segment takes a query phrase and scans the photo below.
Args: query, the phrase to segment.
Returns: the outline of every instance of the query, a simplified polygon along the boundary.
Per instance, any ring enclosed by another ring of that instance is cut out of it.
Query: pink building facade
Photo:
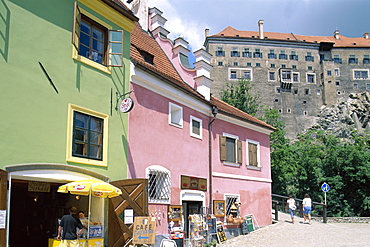
[[[196,61],[193,69],[185,62],[188,50],[186,41],[181,38],[177,38],[174,42],[167,38],[168,32],[164,27],[165,20],[158,9],[154,8],[147,11],[146,17],[137,11],[139,18],[148,18],[134,29],[131,35],[131,97],[136,103],[129,115],[129,170],[128,178],[147,178],[149,182],[148,194],[149,198],[149,215],[157,217],[157,236],[167,236],[170,223],[173,219],[169,217],[170,206],[180,206],[182,215],[179,219],[174,220],[174,224],[188,230],[188,216],[192,214],[216,214],[217,221],[223,222],[227,235],[235,235],[236,224],[227,222],[227,215],[237,205],[237,217],[252,215],[259,227],[271,224],[271,206],[270,135],[275,129],[267,124],[221,101],[210,94],[210,86],[212,82],[209,75],[211,55],[201,49],[195,52]],[[225,202],[225,216],[217,216],[214,206],[215,201]],[[152,35],[147,34],[147,27]]]

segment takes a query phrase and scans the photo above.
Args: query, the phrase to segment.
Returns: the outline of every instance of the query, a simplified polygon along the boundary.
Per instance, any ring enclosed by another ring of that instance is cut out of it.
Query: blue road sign
[[[326,183],[323,183],[321,187],[321,188],[323,192],[328,192],[330,190],[330,186]]]

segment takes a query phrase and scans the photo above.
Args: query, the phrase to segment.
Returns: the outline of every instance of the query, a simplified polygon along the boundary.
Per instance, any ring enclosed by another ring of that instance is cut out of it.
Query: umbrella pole
[[[89,210],[88,215],[89,215],[88,218],[88,224],[87,235],[87,239],[88,239],[90,238],[89,233],[90,228],[89,230],[91,219],[91,196],[92,198],[91,194],[91,190],[90,188],[89,195],[89,201],[88,212]]]

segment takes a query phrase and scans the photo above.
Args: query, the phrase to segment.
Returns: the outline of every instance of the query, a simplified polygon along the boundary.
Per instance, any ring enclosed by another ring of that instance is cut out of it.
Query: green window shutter
[[[123,31],[121,30],[110,30],[109,33],[109,45],[108,49],[109,53],[108,62],[108,66],[120,67],[122,66],[123,48]]]
[[[80,36],[81,18],[81,12],[77,4],[77,1],[75,1],[74,4],[74,18],[73,23],[72,38],[72,42],[78,53],[79,51]]]
[[[237,140],[237,162],[240,164],[242,164],[243,160],[242,153],[242,142],[241,140]]]
[[[220,136],[220,160],[222,161],[226,161],[227,157],[226,146],[226,137],[224,136]]]

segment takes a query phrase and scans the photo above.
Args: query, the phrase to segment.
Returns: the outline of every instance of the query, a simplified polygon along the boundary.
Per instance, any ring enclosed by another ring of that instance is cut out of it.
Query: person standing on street
[[[69,211],[70,215],[64,215],[61,220],[58,229],[58,234],[57,239],[62,241],[61,242],[60,247],[77,247],[78,245],[78,241],[77,236],[81,234],[84,228],[80,221],[78,217],[75,216],[77,212],[77,208],[75,207],[71,207]],[[79,231],[77,233],[76,230],[78,227]]]
[[[312,201],[309,195],[307,194],[305,194],[305,198],[304,198],[302,203],[303,207],[304,224],[305,223],[308,223],[311,224],[311,217],[312,205]],[[308,222],[307,222],[307,218],[308,218]]]
[[[292,223],[294,224],[294,215],[296,208],[296,203],[294,199],[293,200],[292,195],[289,195],[289,199],[288,199],[286,204],[286,208],[289,209],[289,215],[290,213]]]

